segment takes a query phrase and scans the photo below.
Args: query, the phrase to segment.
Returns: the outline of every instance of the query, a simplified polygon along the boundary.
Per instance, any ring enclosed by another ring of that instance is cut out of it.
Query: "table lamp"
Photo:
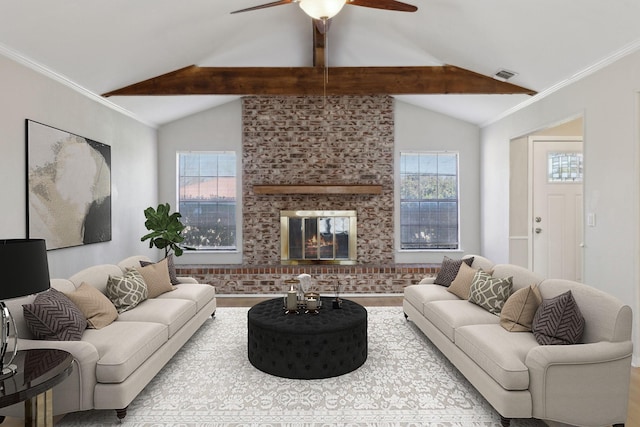
[[[0,380],[7,378],[15,373],[15,367],[12,363],[17,351],[17,332],[15,328],[15,323],[4,301],[10,299],[29,295],[45,291],[50,288],[50,281],[45,239],[0,239],[0,271],[2,271],[2,278],[0,286],[0,360],[2,364],[2,371],[0,375]],[[11,359],[5,363],[4,358],[8,345],[11,324],[13,325],[15,342]]]

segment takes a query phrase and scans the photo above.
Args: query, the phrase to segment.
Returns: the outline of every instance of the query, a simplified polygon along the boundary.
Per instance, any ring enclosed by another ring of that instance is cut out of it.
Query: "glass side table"
[[[73,358],[69,352],[53,349],[32,349],[18,351],[13,363],[17,368],[17,372],[12,376],[0,381],[0,408],[25,401],[25,426],[53,426],[53,413],[52,388],[71,374]]]

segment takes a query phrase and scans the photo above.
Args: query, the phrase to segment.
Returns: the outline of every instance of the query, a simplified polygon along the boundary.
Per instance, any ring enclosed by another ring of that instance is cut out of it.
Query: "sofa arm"
[[[195,284],[200,283],[194,278],[192,277],[182,276],[177,277],[177,278],[180,283],[193,283]]]
[[[436,277],[426,277],[422,279],[418,284],[434,284]]]
[[[19,338],[17,344],[18,350],[39,349],[57,349],[69,352],[76,360],[83,361],[90,361],[95,365],[99,357],[98,352],[94,345],[84,341],[57,341],[25,339]]]
[[[605,342],[571,345],[554,345],[534,347],[527,355],[525,363],[528,367],[530,379],[529,389],[532,397],[533,417],[561,422],[573,425],[590,426],[608,425],[626,422],[632,351],[632,341]]]

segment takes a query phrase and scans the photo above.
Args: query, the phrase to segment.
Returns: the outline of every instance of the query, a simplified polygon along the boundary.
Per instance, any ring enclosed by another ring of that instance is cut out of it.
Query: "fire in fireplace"
[[[308,211],[281,211],[281,260],[283,264],[355,264],[357,260],[357,216],[355,210],[340,210],[332,211],[328,210]]]

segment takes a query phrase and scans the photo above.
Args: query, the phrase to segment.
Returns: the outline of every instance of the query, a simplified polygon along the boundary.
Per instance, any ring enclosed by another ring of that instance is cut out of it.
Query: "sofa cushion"
[[[476,304],[494,314],[498,316],[502,308],[511,293],[512,282],[511,277],[503,278],[496,278],[483,271],[477,271],[470,286],[469,301]]]
[[[87,326],[87,322],[84,315],[67,296],[54,288],[50,289],[37,295],[32,303],[23,305],[23,315],[29,329],[36,339],[47,340],[74,341],[80,340]]]
[[[136,269],[131,269],[121,276],[109,276],[106,289],[106,294],[113,303],[119,313],[122,313],[135,307],[147,298],[148,292],[144,279]]]
[[[80,310],[87,320],[89,328],[99,329],[108,325],[117,319],[118,315],[116,308],[106,296],[98,290],[85,282],[84,282],[76,290],[65,294]]]
[[[82,270],[73,275],[69,279],[77,288],[84,282],[94,287],[106,295],[106,287],[109,276],[120,276],[123,272],[117,265],[107,264],[102,264],[100,265],[95,265]]]
[[[147,299],[131,310],[125,312],[120,315],[119,321],[134,321],[159,323],[167,326],[170,338],[196,314],[196,303],[185,299]]]
[[[531,333],[511,334],[499,325],[484,325],[470,325],[458,328],[456,332],[456,345],[480,367],[506,390],[527,390],[529,386],[529,371],[524,362],[529,351],[539,345]]]
[[[455,341],[455,330],[461,326],[477,324],[498,324],[499,318],[480,307],[465,300],[460,300],[456,298],[456,300],[448,300],[428,302],[424,304],[424,316],[452,341]]]
[[[448,287],[451,283],[456,277],[460,266],[463,262],[470,266],[473,262],[473,257],[457,260],[452,259],[446,256],[444,256],[442,264],[434,282],[436,284],[443,286]]]
[[[462,263],[455,279],[451,283],[447,290],[462,299],[468,300],[469,298],[470,287],[472,283],[476,273],[480,269],[475,269],[469,266],[465,263]]]
[[[172,291],[173,289],[170,278],[167,264],[167,260],[166,258],[156,263],[150,263],[143,266],[138,266],[135,268],[142,276],[147,287],[148,293],[147,299],[155,298],[163,293]]]
[[[519,289],[527,287],[533,284],[539,284],[543,280],[541,277],[524,267],[512,264],[498,264],[493,267],[491,275],[495,278],[503,278],[512,277],[512,292],[513,292]]]
[[[404,299],[415,307],[420,313],[424,314],[424,304],[430,302],[444,300],[450,300],[459,301],[458,297],[447,291],[448,288],[445,288],[439,285],[430,284],[422,285],[418,284],[416,285],[407,286],[404,290]]]
[[[158,297],[158,299],[186,299],[195,302],[197,311],[199,311],[213,299],[215,298],[215,287],[211,285],[194,283],[182,283],[175,286],[172,292],[163,294]]]
[[[530,332],[532,327],[533,319],[539,306],[542,301],[538,285],[533,285],[528,287],[520,289],[513,293],[507,300],[504,305],[500,314],[500,323],[502,327],[511,332]]]
[[[96,367],[96,378],[99,383],[119,383],[123,381],[168,341],[168,327],[159,323],[145,322],[123,322],[119,320],[99,330],[88,329],[82,338],[96,347],[99,357]]]
[[[585,321],[570,290],[551,299],[543,300],[535,315],[532,327],[532,331],[537,341],[542,345],[569,344],[575,344],[579,342],[582,336],[585,325]]]

